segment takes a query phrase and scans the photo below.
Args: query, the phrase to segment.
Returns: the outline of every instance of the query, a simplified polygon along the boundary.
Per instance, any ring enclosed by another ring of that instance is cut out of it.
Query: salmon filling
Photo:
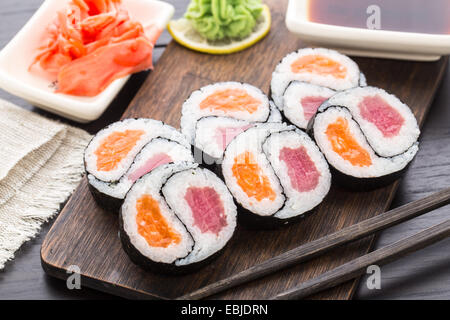
[[[334,152],[338,154],[344,159],[350,162],[352,165],[362,167],[371,165],[372,161],[369,153],[362,147],[359,144],[356,140],[352,135],[350,131],[349,124],[347,120],[341,117],[339,117],[335,122],[328,125],[326,132],[327,137],[331,144]]]
[[[224,208],[219,195],[213,188],[209,187],[197,188],[199,187],[190,187],[185,194],[185,198],[193,214],[194,221],[194,225],[198,227],[203,233],[210,232],[218,235],[220,232],[227,224]]]
[[[279,159],[285,162],[288,170],[288,174],[290,178],[291,184],[293,188],[300,192],[307,192],[312,190],[316,188],[319,182],[320,174],[316,167],[314,163],[309,156],[305,147],[301,146],[301,147],[296,149],[284,147],[280,152]]]
[[[235,177],[239,186],[250,198],[254,198],[258,201],[262,201],[264,199],[268,199],[273,202],[276,198],[276,194],[272,188],[268,177],[264,175],[261,168],[256,162],[255,155],[247,151],[234,158],[234,163],[232,169],[233,176]]]
[[[336,78],[343,79],[347,76],[347,68],[336,61],[321,55],[306,55],[300,57],[291,64],[291,69],[293,73],[311,73],[321,75],[331,75]]]
[[[223,90],[219,90],[215,92],[209,96],[200,103],[200,109],[208,109],[211,111],[231,111],[235,112],[242,111],[247,112],[251,114],[257,111],[260,105],[261,105],[261,101],[248,94],[245,90],[241,89],[227,89]]]
[[[361,116],[366,120],[372,123],[380,130],[384,137],[392,137],[397,135],[405,121],[401,114],[378,95],[373,96],[367,96],[360,102],[358,106],[360,110]]]
[[[97,157],[97,171],[108,171],[115,170],[119,164],[128,154],[135,146],[139,139],[146,133],[142,130],[126,130],[123,132],[114,132],[104,139],[100,145],[95,152],[95,154]]]
[[[166,220],[162,215],[157,201],[149,195],[144,195],[137,200],[136,207],[137,212],[136,221],[139,234],[144,237],[148,244],[153,247],[162,247],[166,248],[172,244],[179,244],[181,240],[181,235],[171,228],[168,224]]]

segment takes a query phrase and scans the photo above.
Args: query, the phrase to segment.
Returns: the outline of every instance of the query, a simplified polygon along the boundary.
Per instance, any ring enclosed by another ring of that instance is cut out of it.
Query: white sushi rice
[[[224,151],[220,143],[221,135],[220,128],[229,134],[233,134],[234,129],[246,128],[248,126],[254,126],[250,122],[227,117],[220,117],[210,116],[208,117],[204,117],[199,120],[196,125],[195,138],[195,146],[207,154],[215,158],[222,158]]]
[[[377,154],[383,157],[390,157],[404,153],[417,141],[420,134],[420,130],[415,117],[410,108],[399,100],[396,96],[388,93],[383,89],[372,87],[365,87],[352,89],[338,93],[329,99],[326,103],[327,106],[344,106],[351,112],[352,116],[359,125],[370,145]],[[404,122],[397,135],[390,137],[385,137],[375,124],[363,118],[360,111],[359,105],[364,98],[378,96],[385,101],[403,117]]]
[[[293,124],[302,129],[306,129],[308,125],[309,119],[305,118],[304,110],[304,106],[302,104],[302,99],[306,97],[323,97],[328,99],[336,93],[334,90],[324,87],[307,83],[305,82],[293,81],[287,88],[284,94],[283,99],[283,106],[284,104],[283,112],[286,118]]]
[[[155,262],[171,264],[178,260],[188,256],[193,249],[194,245],[194,241],[184,225],[169,207],[160,193],[161,187],[170,176],[176,172],[196,168],[195,164],[178,163],[180,164],[164,165],[159,167],[135,183],[130,191],[127,195],[122,207],[122,215],[124,232],[128,235],[131,243],[142,255]],[[144,237],[139,234],[136,219],[137,214],[136,201],[144,195],[149,195],[158,202],[161,213],[171,228],[181,235],[181,241],[177,244],[172,243],[167,248],[151,246]]]
[[[249,129],[237,136],[228,146],[225,152],[222,167],[222,172],[226,183],[229,189],[235,198],[243,207],[252,212],[262,216],[272,216],[281,209],[285,201],[285,197],[283,193],[283,189],[269,161],[262,150],[262,145],[266,138],[273,132],[293,129],[295,127],[276,123],[267,123],[265,124],[260,124],[255,127]],[[261,174],[267,177],[271,187],[277,197],[272,201],[266,197],[260,201],[253,197],[249,197],[245,191],[240,187],[236,178],[233,173],[233,167],[235,163],[235,158],[246,152],[253,154],[255,162],[249,164],[257,164],[261,170]]]
[[[360,79],[361,74],[358,65],[348,57],[333,50],[322,48],[305,48],[289,54],[278,64],[272,75],[271,88],[272,98],[279,109],[283,110],[284,106],[283,101],[283,94],[290,82],[296,80],[310,83],[330,88],[334,90],[345,90],[351,88],[358,87],[360,84]],[[326,57],[337,62],[347,69],[347,73],[345,78],[337,78],[330,74],[328,75],[322,75],[308,72],[296,73],[292,71],[291,66],[296,60],[303,56],[307,56],[309,55],[318,55]],[[364,79],[361,83],[364,84]]]
[[[393,157],[381,157],[376,154],[368,143],[357,122],[353,120],[352,115],[347,109],[340,107],[331,107],[322,112],[318,113],[315,118],[314,125],[314,137],[316,142],[330,164],[339,171],[353,177],[362,178],[371,178],[384,176],[401,170],[406,167],[409,162],[413,159],[418,150],[418,143],[414,143],[403,153]],[[349,124],[350,133],[362,148],[368,152],[372,161],[371,165],[362,167],[360,166],[353,166],[349,161],[342,158],[338,153],[334,152],[331,143],[328,138],[326,132],[329,124],[336,122],[339,117],[346,119]]]
[[[299,130],[292,130],[272,133],[267,139],[263,145],[263,149],[280,181],[287,199],[283,208],[273,216],[282,219],[290,218],[301,214],[310,211],[323,201],[324,197],[328,194],[331,184],[331,174],[327,163],[324,157],[316,145],[307,134]],[[286,163],[280,160],[280,152],[284,147],[295,149],[302,147],[306,148],[306,152],[320,174],[317,185],[312,190],[300,192],[293,187]]]
[[[275,122],[277,123],[282,122],[282,116],[280,111],[276,106],[273,101],[269,101],[270,109],[270,113],[269,117],[266,122]]]
[[[361,72],[360,75],[359,85],[360,87],[364,87],[368,85],[367,83],[367,79],[364,73]]]
[[[170,157],[173,163],[184,162],[194,162],[194,159],[191,150],[177,142],[161,138],[156,138],[147,143],[135,158],[133,163],[128,170],[125,175],[122,176],[118,182],[109,183],[101,181],[90,174],[88,176],[89,183],[100,192],[102,193],[118,199],[123,199],[133,184],[134,183],[131,178],[134,172],[140,168],[150,159],[158,154],[164,154]]]
[[[186,265],[201,261],[209,257],[223,248],[232,236],[236,227],[236,220],[237,210],[232,197],[224,183],[213,173],[206,169],[195,168],[177,173],[170,177],[162,188],[162,193],[169,205],[186,227],[191,235],[194,239],[195,245],[192,251],[186,258],[176,261],[175,264],[179,266]],[[202,232],[200,228],[196,225],[191,208],[185,198],[186,191],[192,187],[200,188],[207,187],[212,187],[220,197],[223,206],[226,219],[226,225],[216,234],[212,232]]]
[[[85,151],[85,159],[86,171],[101,181],[110,182],[118,181],[128,170],[136,156],[147,143],[154,138],[160,137],[172,140],[177,142],[189,149],[190,144],[186,137],[173,127],[164,124],[163,122],[150,119],[140,118],[142,119],[127,119],[114,123],[98,132],[91,141]],[[115,132],[124,132],[127,130],[141,130],[145,132],[140,138],[132,149],[122,161],[118,165],[116,169],[108,171],[99,171],[97,167],[97,157],[95,152],[108,136]]]
[[[224,82],[220,83],[217,83],[206,86],[192,93],[190,97],[185,101],[182,107],[181,128],[182,133],[186,135],[191,143],[194,143],[195,126],[199,118],[209,116],[221,116],[230,117],[241,120],[245,120],[251,122],[265,122],[269,118],[270,112],[269,101],[266,95],[259,89],[249,84],[236,82]],[[236,111],[210,110],[209,108],[201,109],[200,104],[207,98],[218,91],[227,89],[239,89],[244,90],[250,95],[261,102],[261,104],[255,112],[251,113],[242,110]]]

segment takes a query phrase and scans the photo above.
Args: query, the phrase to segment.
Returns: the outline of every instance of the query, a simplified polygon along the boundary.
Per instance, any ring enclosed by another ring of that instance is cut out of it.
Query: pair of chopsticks
[[[450,203],[450,188],[441,191],[419,200],[415,201],[343,229],[334,233],[297,247],[229,277],[218,281],[178,298],[182,300],[202,299],[237,286],[274,273],[281,270],[311,259],[339,246],[362,238],[379,231],[434,210]],[[270,299],[296,299],[303,298],[326,289],[336,286],[365,273],[367,267],[374,264],[383,265],[409,253],[416,251],[450,236],[450,219],[442,223],[353,260],[286,291],[278,294]]]

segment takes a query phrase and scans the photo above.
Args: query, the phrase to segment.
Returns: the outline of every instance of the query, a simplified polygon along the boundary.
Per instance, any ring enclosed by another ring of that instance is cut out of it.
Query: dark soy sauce
[[[393,31],[409,32],[433,34],[450,34],[450,0],[309,0],[308,15],[308,20],[314,22],[347,27],[377,29]]]

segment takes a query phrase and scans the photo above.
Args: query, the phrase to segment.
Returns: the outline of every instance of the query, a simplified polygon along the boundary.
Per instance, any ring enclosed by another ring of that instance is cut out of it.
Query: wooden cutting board
[[[165,276],[143,271],[130,261],[122,249],[118,236],[118,217],[98,207],[89,192],[85,179],[72,196],[49,232],[42,246],[41,255],[43,267],[47,273],[58,278],[67,279],[66,269],[74,264],[81,269],[82,285],[129,298],[174,298],[249,267],[292,248],[388,210],[399,182],[384,188],[369,192],[350,192],[333,186],[327,199],[317,208],[316,212],[298,223],[275,231],[261,231],[247,230],[239,227],[223,254],[208,266],[195,273],[183,276]],[[146,117],[162,120],[171,125],[179,127],[181,105],[191,92],[205,85],[219,81],[235,81],[248,82],[268,92],[272,72],[279,61],[288,53],[306,45],[287,31],[284,22],[284,17],[287,1],[272,0],[267,2],[271,8],[273,23],[270,33],[264,40],[243,52],[226,56],[215,56],[193,52],[173,42],[169,44],[156,66],[125,113],[124,117]],[[381,87],[396,95],[411,107],[420,124],[422,125],[442,76],[448,59],[444,58],[437,62],[413,62],[360,58],[355,58],[371,85]],[[373,236],[342,247],[314,260],[213,297],[221,299],[264,299],[368,252],[374,240]],[[318,299],[350,299],[356,289],[357,279],[312,297]]]

